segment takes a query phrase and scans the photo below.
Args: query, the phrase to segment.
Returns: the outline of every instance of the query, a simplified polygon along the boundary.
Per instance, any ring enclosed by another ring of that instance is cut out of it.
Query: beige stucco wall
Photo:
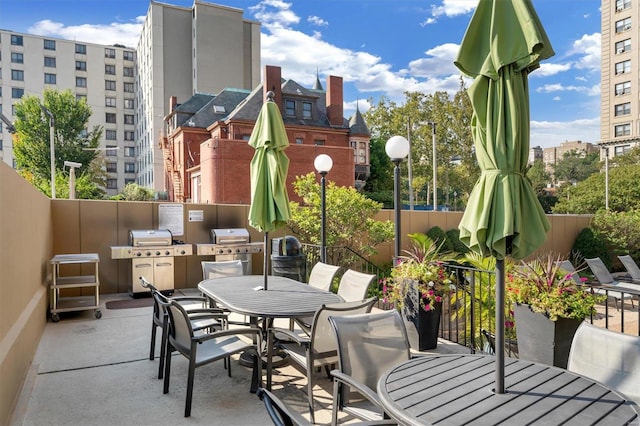
[[[48,265],[52,252],[52,220],[49,199],[35,189],[4,163],[0,162],[0,424],[7,424],[41,337],[47,318],[47,285]]]

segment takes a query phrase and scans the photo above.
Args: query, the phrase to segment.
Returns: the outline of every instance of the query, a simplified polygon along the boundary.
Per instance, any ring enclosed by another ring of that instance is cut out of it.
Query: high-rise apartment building
[[[137,47],[111,46],[30,35],[0,29],[0,111],[13,122],[13,105],[25,94],[41,96],[45,88],[61,90],[70,89],[79,97],[85,97],[93,111],[88,126],[100,125],[104,127],[102,146],[106,157],[107,195],[115,195],[130,181],[160,191],[166,191],[163,157],[159,142],[164,124],[163,118],[169,113],[169,100],[172,95],[186,100],[196,93],[217,93],[226,87],[252,89],[260,83],[260,23],[243,19],[243,10],[195,0],[192,7],[182,7],[151,1]],[[5,162],[13,166],[12,137],[0,122],[0,154]]]
[[[640,110],[638,100],[640,96],[640,64],[638,60],[638,53],[640,49],[639,29],[640,3],[636,0],[602,0],[601,14],[601,139],[598,144],[602,147],[601,156],[608,152],[609,157],[623,154],[640,143]]]

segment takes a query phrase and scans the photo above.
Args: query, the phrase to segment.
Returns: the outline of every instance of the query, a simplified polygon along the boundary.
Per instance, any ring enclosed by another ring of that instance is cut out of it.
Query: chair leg
[[[152,320],[151,339],[149,360],[154,360],[155,354],[156,331],[156,327],[157,327],[155,323],[152,318]]]
[[[165,356],[167,351],[168,331],[168,319],[165,318],[162,328],[161,340],[160,357],[158,373],[158,379],[163,379],[163,373],[165,361]]]
[[[308,389],[308,402],[310,413],[310,418],[312,423],[315,423],[315,414],[313,394],[313,384],[312,380],[313,372],[313,361],[309,355],[307,355],[307,377],[308,385],[307,383]],[[309,351],[307,348],[307,352]]]
[[[191,355],[189,359],[189,368],[188,375],[187,390],[185,406],[185,417],[189,417],[191,412],[192,399],[194,379],[195,367],[195,351],[192,351]]]
[[[173,347],[168,343],[167,342],[167,347],[165,355],[165,366],[164,377],[163,390],[163,394],[167,394],[169,391],[169,383],[171,363],[171,354],[173,350]]]
[[[259,351],[256,351],[256,355],[254,358],[253,364],[252,381],[250,391],[252,393],[256,393],[258,388],[262,386],[261,380],[262,370],[261,366],[262,360],[260,356]]]
[[[331,425],[336,426],[338,418],[338,408],[340,405],[340,385],[338,381],[334,379],[333,392],[332,417]]]

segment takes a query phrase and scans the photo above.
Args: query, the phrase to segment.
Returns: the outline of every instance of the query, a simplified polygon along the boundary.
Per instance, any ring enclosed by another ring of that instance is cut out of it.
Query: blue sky
[[[370,99],[375,105],[382,95],[401,104],[405,91],[421,91],[427,93],[442,89],[452,94],[458,89],[459,72],[453,62],[477,0],[245,0],[221,0],[214,3],[243,9],[245,18],[262,22],[262,65],[280,65],[284,76],[311,88],[318,70],[324,86],[329,74],[343,77],[345,86],[345,116],[351,116],[358,100],[361,112],[368,109]],[[531,119],[531,145],[554,146],[568,140],[599,141],[600,88],[600,0],[532,0],[556,53],[530,76]],[[144,0],[0,0],[0,28],[21,32],[107,44],[118,43],[135,47],[142,22],[149,3]],[[191,7],[193,0],[166,0],[171,4]]]

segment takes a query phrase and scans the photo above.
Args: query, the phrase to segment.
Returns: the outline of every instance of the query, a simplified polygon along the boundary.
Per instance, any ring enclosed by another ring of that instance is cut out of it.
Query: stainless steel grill
[[[174,256],[186,256],[194,254],[192,244],[173,244],[173,239],[170,230],[129,230],[129,246],[111,246],[111,259],[131,259],[131,282],[129,286],[129,291],[134,297],[143,293],[148,293],[148,289],[141,287],[139,277],[143,276],[154,284],[161,291],[171,293],[174,289]]]
[[[242,260],[245,275],[252,275],[252,254],[257,253],[264,253],[264,243],[250,243],[250,233],[245,228],[228,228],[226,229],[210,229],[210,244],[196,244],[196,251],[197,255],[206,256],[215,256],[215,261],[236,260]]]

